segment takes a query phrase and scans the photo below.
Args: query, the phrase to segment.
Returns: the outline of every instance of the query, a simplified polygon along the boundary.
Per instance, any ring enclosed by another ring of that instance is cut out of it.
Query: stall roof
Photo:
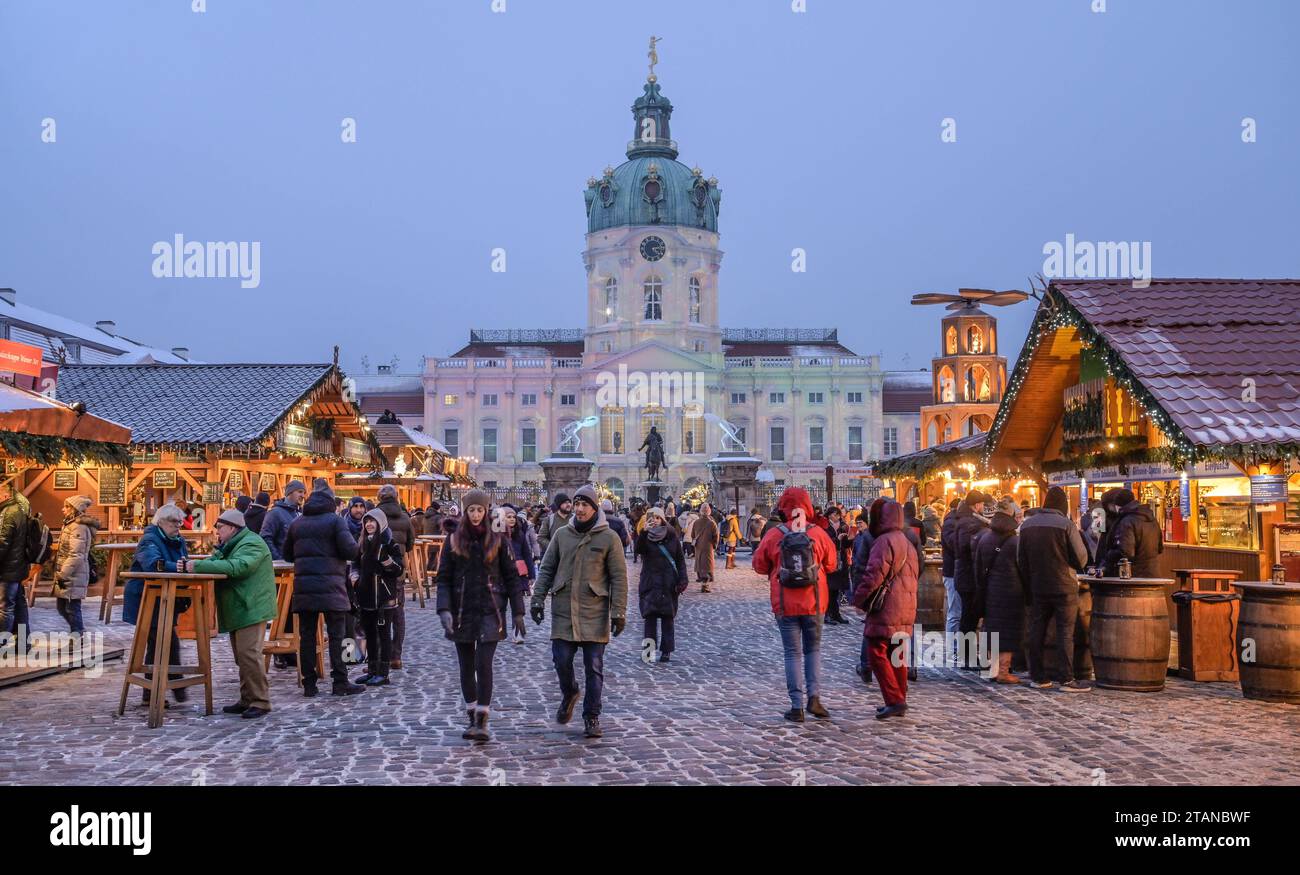
[[[400,424],[390,423],[379,423],[371,416],[371,427],[376,438],[382,447],[412,446],[425,448],[443,455],[449,455],[447,448],[441,442],[420,430]]]
[[[1079,351],[1091,343],[1121,378],[1128,380],[1166,432],[1192,453],[1209,450],[1237,455],[1253,444],[1254,455],[1268,447],[1287,452],[1300,441],[1300,337],[1293,325],[1300,308],[1300,280],[1206,279],[1154,279],[1146,289],[1125,280],[1055,280],[1049,285],[996,417],[985,455],[1014,459],[1040,456],[1063,412],[1063,390],[1079,381]]]
[[[987,439],[987,433],[978,433],[941,444],[935,445],[916,452],[871,463],[877,477],[892,477],[903,476],[921,479],[939,470],[944,470],[964,460],[977,463]]]
[[[126,447],[131,438],[130,429],[117,423],[86,413],[79,413],[60,401],[0,382],[0,447],[12,456],[32,459],[42,464],[54,464],[85,459],[112,464],[120,464],[130,457]]]
[[[194,364],[190,365],[77,365],[61,368],[56,392],[67,402],[80,401],[91,412],[129,425],[134,444],[208,444],[257,442],[267,436],[292,409],[332,375],[336,368],[329,364]]]

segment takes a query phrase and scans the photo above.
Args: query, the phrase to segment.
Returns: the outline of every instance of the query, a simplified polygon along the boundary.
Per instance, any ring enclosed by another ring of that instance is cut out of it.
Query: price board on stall
[[[104,507],[122,507],[127,505],[127,469],[115,468],[102,468],[97,471],[98,488],[97,493],[97,504]]]
[[[243,472],[233,470],[228,472],[227,480],[230,489],[235,490],[242,490],[244,487],[244,476]]]
[[[268,492],[273,498],[278,491],[278,487],[277,476],[272,473],[262,473],[260,477],[259,491],[263,491]]]
[[[173,469],[157,469],[153,471],[152,480],[153,487],[157,489],[171,489],[176,488],[177,482],[177,472]]]
[[[221,504],[223,500],[224,494],[223,485],[219,483],[205,482],[203,486],[203,504]]]

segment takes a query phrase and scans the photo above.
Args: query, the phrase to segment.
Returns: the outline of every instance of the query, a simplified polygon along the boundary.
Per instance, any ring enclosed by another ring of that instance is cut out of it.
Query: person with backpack
[[[706,502],[701,506],[699,515],[692,528],[695,552],[695,571],[697,580],[701,585],[700,593],[711,593],[710,584],[714,578],[716,563],[716,551],[718,547],[720,531],[710,504]]]
[[[30,631],[30,619],[24,584],[33,564],[44,561],[44,557],[33,558],[33,554],[42,552],[39,517],[33,517],[30,504],[25,496],[15,487],[13,478],[0,483],[0,633],[14,634],[25,641]],[[44,552],[48,554],[49,537],[47,529],[44,535]]]
[[[644,642],[654,641],[658,662],[668,662],[675,649],[675,620],[680,596],[688,587],[685,556],[677,533],[668,525],[665,512],[658,508],[650,508],[646,513],[647,524],[635,542],[635,552],[642,560],[638,591],[640,612],[644,622]]]
[[[791,707],[784,715],[785,719],[804,723],[805,711],[822,720],[830,717],[820,698],[820,648],[823,618],[829,599],[827,575],[837,569],[836,547],[824,530],[812,524],[813,507],[807,491],[799,487],[788,487],[777,503],[785,522],[767,532],[753,556],[752,569],[769,578],[770,602],[783,647],[786,681]]]
[[[389,518],[382,506],[367,512],[363,519],[361,536],[350,576],[367,645],[367,670],[355,679],[353,683],[371,686],[388,686],[393,650],[394,614],[405,568],[405,553],[389,527]]]
[[[885,704],[876,711],[877,720],[904,716],[907,711],[908,654],[910,641],[916,619],[919,569],[917,553],[911,540],[903,533],[904,515],[902,506],[892,499],[879,499],[871,506],[868,515],[873,538],[867,565],[852,598],[852,605],[867,614],[864,632],[869,663],[881,691]]]
[[[541,523],[538,529],[538,539],[541,555],[544,556],[554,533],[569,523],[572,511],[572,504],[569,497],[566,493],[560,492],[555,495],[552,502],[552,511]]]
[[[73,496],[65,501],[63,525],[60,532],[53,592],[58,613],[68,622],[70,632],[77,636],[85,631],[81,607],[92,580],[97,579],[90,554],[95,534],[101,527],[100,521],[87,514],[94,501],[86,496]]]

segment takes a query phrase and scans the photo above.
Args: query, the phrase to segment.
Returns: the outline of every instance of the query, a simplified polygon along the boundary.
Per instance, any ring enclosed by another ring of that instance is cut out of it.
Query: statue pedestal
[[[757,472],[763,462],[742,451],[725,451],[710,459],[707,464],[713,476],[714,483],[713,506],[725,510],[735,506],[743,519],[758,502]]]
[[[549,502],[556,493],[564,492],[571,498],[577,489],[590,483],[590,475],[594,462],[586,458],[580,453],[557,452],[540,462],[543,472],[543,489]]]
[[[647,502],[651,505],[658,503],[661,499],[662,480],[646,480],[639,485],[643,489]]]

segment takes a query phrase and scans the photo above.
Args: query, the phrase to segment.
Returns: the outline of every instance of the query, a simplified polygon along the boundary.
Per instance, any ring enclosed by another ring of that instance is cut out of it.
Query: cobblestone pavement
[[[584,740],[579,716],[566,728],[551,722],[558,695],[545,628],[532,625],[526,644],[499,646],[491,744],[474,745],[459,738],[463,723],[452,645],[443,638],[434,611],[409,605],[405,668],[390,687],[347,698],[301,698],[292,671],[272,671],[273,714],[256,722],[221,715],[219,707],[237,698],[237,677],[225,638],[214,641],[215,716],[205,718],[195,700],[169,708],[164,728],[148,731],[136,689],[124,718],[114,716],[124,663],[110,662],[98,679],[75,671],[0,691],[0,783],[115,784],[461,783],[556,784],[810,784],[877,783],[1300,784],[1300,707],[1244,701],[1236,684],[1196,684],[1174,678],[1160,695],[1097,690],[1081,695],[994,686],[966,672],[925,668],[911,690],[909,715],[902,719],[874,721],[880,694],[852,674],[861,632],[857,624],[827,628],[824,638],[824,699],[832,719],[788,724],[780,647],[766,599],[766,582],[743,566],[722,574],[711,595],[692,585],[678,619],[678,651],[669,665],[643,664],[634,597],[629,629],[607,651],[604,739]],[[34,622],[42,630],[62,627],[48,599]],[[115,622],[109,641],[122,643],[132,628]]]

